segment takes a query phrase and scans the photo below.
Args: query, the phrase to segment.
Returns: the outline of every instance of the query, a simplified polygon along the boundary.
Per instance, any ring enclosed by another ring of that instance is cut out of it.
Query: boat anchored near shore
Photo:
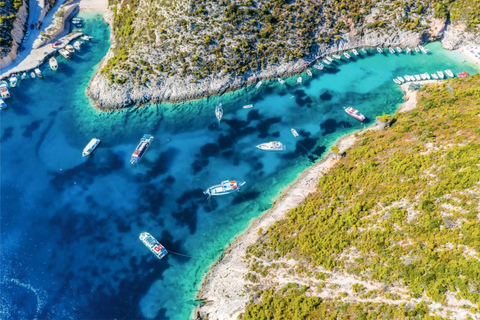
[[[85,157],[91,154],[97,148],[101,141],[101,140],[97,138],[93,138],[86,146],[83,150],[82,155],[84,157]]]
[[[231,193],[240,191],[240,188],[247,182],[243,181],[230,180],[226,180],[219,183],[221,184],[211,186],[206,191],[205,189],[204,194],[206,194],[210,196],[216,196],[229,194]]]
[[[148,134],[144,134],[136,148],[131,157],[130,163],[132,164],[136,164],[143,156],[147,150],[154,138],[152,135]]]
[[[152,235],[147,232],[142,232],[139,237],[139,238],[143,243],[158,259],[162,259],[164,256],[168,254],[168,251],[159,243],[157,239],[155,239]]]
[[[273,141],[261,144],[260,144],[256,146],[258,149],[269,151],[282,151],[286,150],[286,147],[281,142],[277,141]]]
[[[49,62],[50,68],[54,71],[58,70],[58,64],[56,59],[54,58],[56,57],[51,57],[49,60]]]
[[[215,112],[216,118],[217,116],[218,121],[220,121],[223,115],[223,112],[222,103],[219,103],[216,107]]]
[[[363,122],[365,120],[365,116],[362,114],[357,110],[352,107],[343,107],[346,113],[355,118],[358,120]]]

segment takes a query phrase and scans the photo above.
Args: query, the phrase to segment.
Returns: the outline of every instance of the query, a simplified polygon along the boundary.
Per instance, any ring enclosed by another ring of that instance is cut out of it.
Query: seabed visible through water
[[[117,318],[187,319],[195,307],[195,295],[209,267],[236,236],[246,229],[250,221],[269,208],[276,198],[300,173],[322,157],[339,137],[372,124],[376,116],[394,112],[402,101],[403,93],[391,80],[393,76],[445,70],[476,72],[475,65],[463,62],[459,53],[442,50],[439,42],[428,45],[431,55],[377,54],[361,55],[319,71],[312,67],[313,77],[302,74],[303,85],[296,85],[296,76],[286,79],[285,86],[275,80],[267,81],[258,89],[252,86],[219,96],[176,104],[153,105],[114,112],[101,112],[92,107],[85,95],[85,89],[97,65],[108,50],[109,31],[98,14],[86,17],[84,32],[95,38],[69,61],[59,58],[59,72],[54,72],[43,64],[44,79],[23,80],[18,88],[11,88],[13,98],[7,101],[9,108],[1,112],[1,266],[0,319],[66,318]],[[202,190],[225,179],[246,180],[246,184],[240,193],[208,200]],[[150,232],[168,249],[194,258],[170,255],[158,261],[137,238],[142,231]],[[151,133],[156,138],[137,167],[130,165],[129,158],[144,133]],[[254,145],[273,140],[283,141],[287,149],[282,153],[269,153],[256,149]],[[82,149],[95,136],[103,141],[92,157],[82,158]],[[368,117],[365,125],[345,114],[342,106],[353,106]],[[219,124],[213,110],[220,101],[224,106],[224,117]],[[289,131],[294,127],[301,136],[296,139]],[[241,107],[251,103],[255,105],[250,110]]]

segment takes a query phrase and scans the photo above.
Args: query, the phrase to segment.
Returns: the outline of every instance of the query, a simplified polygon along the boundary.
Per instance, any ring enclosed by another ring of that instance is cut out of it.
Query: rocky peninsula
[[[364,6],[348,1],[340,7],[324,0],[314,4],[307,1],[298,1],[291,3],[262,1],[236,2],[182,1],[171,2],[169,6],[151,2],[123,5],[116,2],[103,17],[112,27],[111,48],[87,89],[87,93],[100,109],[113,109],[154,102],[187,100],[215,94],[220,94],[261,80],[287,76],[303,71],[321,57],[354,48],[386,46],[414,47],[425,42],[441,40],[446,49],[455,49],[474,40],[473,33],[465,33],[465,27],[472,32],[473,28],[461,20],[451,21],[448,14],[443,14],[426,1],[420,1],[410,5],[388,4],[369,0]]]

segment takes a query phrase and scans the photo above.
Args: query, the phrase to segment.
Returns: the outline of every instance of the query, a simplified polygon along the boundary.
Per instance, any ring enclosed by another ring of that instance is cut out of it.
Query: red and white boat
[[[362,114],[357,110],[352,107],[343,107],[346,113],[355,118],[358,120],[363,122],[365,120],[365,116]]]

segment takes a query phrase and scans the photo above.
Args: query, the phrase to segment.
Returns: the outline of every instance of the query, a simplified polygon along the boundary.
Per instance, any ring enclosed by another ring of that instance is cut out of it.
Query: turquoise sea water
[[[363,124],[345,114],[341,106],[353,105],[368,117],[367,125],[372,124],[375,116],[394,112],[402,100],[403,93],[391,80],[394,75],[410,74],[450,68],[454,71],[476,72],[475,66],[464,62],[458,53],[443,51],[437,42],[428,46],[432,55],[372,54],[337,63],[321,72],[313,69],[313,79],[302,73],[304,85],[296,85],[296,77],[287,79],[287,86],[274,81],[265,81],[260,90],[250,87],[222,95],[183,103],[155,105],[112,112],[99,112],[91,106],[85,95],[85,89],[97,65],[108,49],[108,30],[99,15],[88,15],[84,31],[95,38],[69,61],[59,58],[59,72],[53,72],[45,64],[42,68],[46,79],[23,80],[19,88],[10,89],[14,97],[8,101],[9,108],[1,113],[1,266],[0,319],[57,319],[61,318],[128,319],[188,319],[196,304],[195,296],[209,267],[253,219],[269,208],[277,196],[308,167],[320,159],[340,136],[362,128]],[[201,190],[226,179],[246,180],[247,184],[240,193],[208,200]],[[159,262],[138,239],[140,231],[148,231],[170,250],[193,258],[170,254]],[[130,166],[129,159],[143,133],[153,134],[156,138],[138,166]],[[288,149],[282,153],[268,153],[257,150],[254,145],[273,140],[282,141]],[[90,158],[81,158],[82,149],[93,136],[103,140],[100,146]],[[219,101],[223,103],[225,116],[219,124],[215,117],[214,108]],[[296,140],[289,131],[293,127],[302,135]],[[250,102],[256,105],[251,109],[241,109]]]

